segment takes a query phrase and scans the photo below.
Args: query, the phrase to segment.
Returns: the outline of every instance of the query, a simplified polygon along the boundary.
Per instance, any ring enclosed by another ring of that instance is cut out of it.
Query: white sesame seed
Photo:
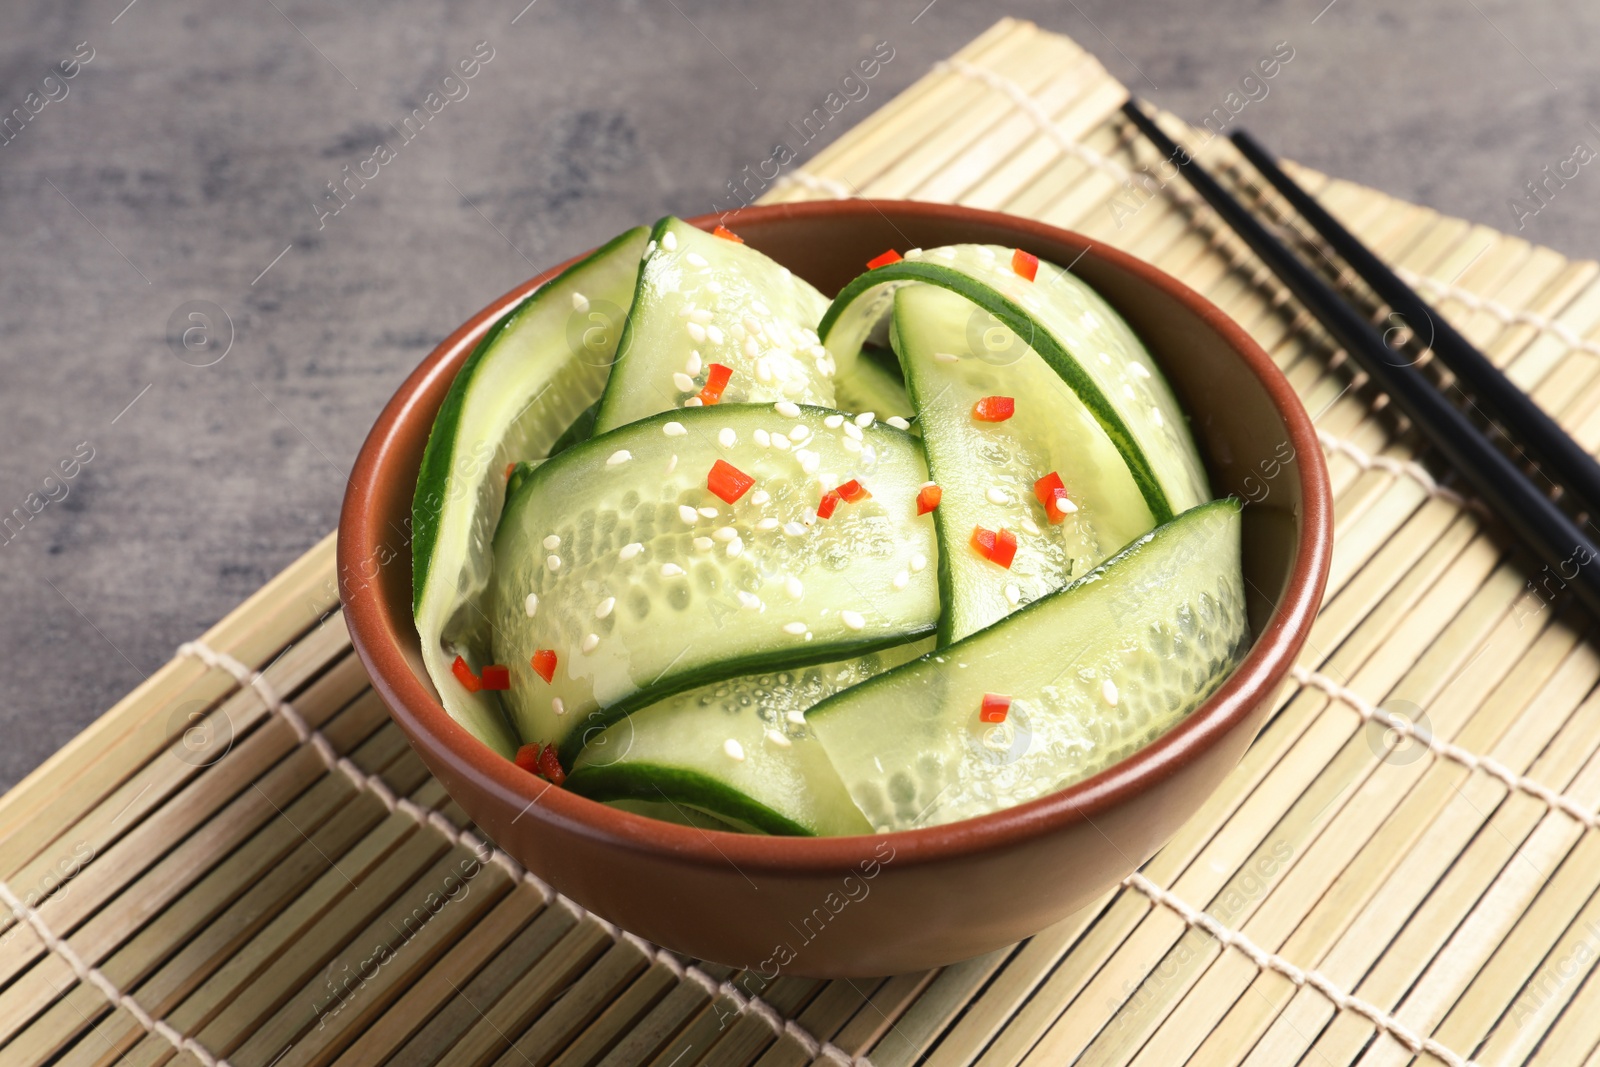
[[[703,364],[702,358],[697,350],[692,350],[686,361],[685,367],[685,371],[688,375],[693,376],[698,374],[702,368]]]
[[[898,590],[904,589],[908,584],[910,579],[910,574],[908,570],[901,569],[894,578],[892,583],[894,588]]]
[[[580,292],[574,291],[571,296],[571,302],[573,310],[581,313],[587,310],[590,305],[588,299]]]
[[[1020,601],[1020,589],[1014,584],[1008,583],[1004,588],[1004,595],[1010,606],[1015,607],[1019,605]]]
[[[653,255],[657,247],[657,242],[653,239],[647,243],[643,254],[645,259]]]
[[[798,406],[790,401],[779,401],[774,406],[775,411],[780,415],[790,418],[797,418],[800,414],[800,410]]]
[[[713,318],[713,313],[708,309],[696,307],[692,307],[687,311],[687,316],[690,321],[705,325],[711,322]]]
[[[724,343],[724,335],[722,330],[716,325],[710,325],[706,327],[706,335],[713,344],[720,345]]]
[[[762,333],[762,327],[760,321],[751,315],[745,314],[742,318],[742,325],[749,334],[754,335]]]
[[[525,599],[524,606],[526,615],[531,618],[535,616],[537,612],[539,601],[537,593],[530,592]]]
[[[708,261],[701,255],[695,252],[689,252],[685,257],[690,264],[699,267],[704,267],[708,265]]]
[[[706,327],[694,321],[691,321],[686,324],[687,331],[693,341],[697,343],[704,343],[707,339],[708,335]]]
[[[761,357],[761,348],[759,343],[755,337],[751,336],[747,336],[742,343],[742,351],[749,358],[753,360],[759,360]]]
[[[998,505],[1007,503],[1009,498],[1004,491],[995,486],[991,486],[986,489],[985,495],[989,502]]]
[[[544,548],[552,551],[560,547],[561,539],[558,535],[550,534],[545,537],[542,543]]]
[[[789,430],[788,436],[791,441],[798,442],[805,440],[810,434],[810,430],[805,424],[799,424]]]
[[[860,614],[852,610],[844,610],[840,612],[841,622],[849,629],[853,631],[859,631],[865,628],[865,618]]]
[[[692,377],[687,373],[680,371],[672,373],[672,381],[675,388],[681,392],[693,392],[695,389],[695,383]]]
[[[780,433],[775,433],[770,435],[771,446],[781,451],[788,451],[790,444],[787,434]]]
[[[739,590],[736,595],[743,607],[753,610],[759,610],[762,606],[761,600],[755,595],[743,590]]]
[[[1057,508],[1062,512],[1068,514],[1076,513],[1078,510],[1078,506],[1068,498],[1064,496],[1057,496]]]
[[[807,449],[801,448],[796,451],[796,456],[800,463],[802,470],[808,475],[815,474],[820,465],[821,458],[819,454]]]
[[[914,248],[909,250],[905,253],[903,258],[910,259],[920,258],[923,254],[923,250],[920,248]]]
[[[664,469],[664,474],[668,475],[672,474],[676,467],[678,462],[678,454],[672,453]]]
[[[681,520],[687,525],[694,525],[698,520],[698,515],[695,509],[688,505],[680,505],[678,508],[678,514]]]
[[[609,616],[612,612],[616,603],[615,597],[606,597],[598,603],[593,613],[596,619],[603,619]]]
[[[799,536],[805,533],[805,528],[801,523],[792,521],[784,524],[783,529],[785,533],[791,536]]]
[[[1102,697],[1107,704],[1113,707],[1117,706],[1119,699],[1119,695],[1118,690],[1114,682],[1110,679],[1105,679],[1102,684],[1101,691]]]
[[[775,517],[769,516],[759,520],[755,524],[755,529],[759,531],[769,531],[778,527],[780,521]]]
[[[1147,379],[1151,377],[1150,371],[1140,363],[1136,362],[1129,363],[1129,370],[1137,377]]]
[[[892,427],[903,430],[909,430],[910,424],[905,418],[898,416],[890,416],[885,419],[885,422]]]
[[[643,550],[644,546],[639,541],[625,545],[619,552],[619,558],[623,561],[628,561],[638,556]]]
[[[737,537],[726,544],[725,553],[728,558],[735,558],[741,554],[744,546],[742,540]]]
[[[737,436],[734,430],[730,427],[724,427],[719,430],[718,437],[718,442],[721,447],[725,449],[734,447],[737,443]]]
[[[941,352],[935,352],[933,357],[935,361],[947,363],[954,363],[959,361],[960,357],[956,354]]]
[[[921,572],[927,564],[927,559],[922,553],[916,553],[911,560],[910,567],[913,572]]]
[[[831,429],[835,429],[842,425],[845,417],[841,414],[833,414],[825,417],[823,421],[825,426]]]
[[[723,526],[714,531],[712,535],[716,540],[726,542],[734,540],[739,536],[736,528],[732,526]]]
[[[698,514],[703,517],[708,518],[717,518],[719,514],[718,510],[714,507],[706,506],[698,508]]]
[[[703,406],[703,400],[697,396],[686,399],[683,404],[684,408],[697,408]]]
[[[858,442],[863,441],[863,434],[861,428],[856,424],[852,422],[844,424],[843,429],[848,439]]]
[[[696,552],[703,553],[711,551],[714,546],[713,540],[709,537],[702,536],[698,536],[692,539],[693,548]]]
[[[1030,516],[1025,515],[1020,519],[1020,524],[1026,533],[1037,535],[1041,532],[1040,529]]]
[[[797,725],[804,725],[806,720],[803,711],[796,709],[788,711],[785,716],[788,721]]]
[[[722,290],[722,285],[715,279],[710,279],[704,285],[704,289],[708,292],[714,294],[719,294]]]
[[[552,554],[547,557],[546,563],[548,568],[551,572],[558,572],[562,564],[561,558],[556,555]]]
[[[729,758],[739,762],[745,760],[745,753],[743,747],[737,739],[729,738],[723,742],[723,751]]]
[[[566,708],[563,700],[559,696],[551,699],[551,705],[552,711],[558,716],[563,716],[566,712]]]
[[[792,743],[786,735],[774,728],[768,728],[765,732],[765,736],[768,742],[780,748],[786,748],[790,747]]]
[[[665,578],[681,576],[685,574],[683,568],[678,565],[671,563],[666,563],[661,566],[660,571],[660,575]]]
[[[665,435],[671,437],[683,436],[687,434],[686,428],[680,423],[675,421],[671,421],[666,423],[663,428]]]
[[[854,418],[854,423],[857,427],[864,428],[871,426],[875,419],[875,413],[871,411],[867,411],[859,414]]]
[[[750,495],[750,504],[757,506],[766,505],[771,499],[770,493],[763,489],[757,489]]]
[[[792,598],[798,600],[802,598],[804,593],[804,588],[799,579],[791,575],[785,578],[785,589],[788,595]]]
[[[668,251],[675,251],[677,244],[676,237],[671,231],[664,233],[660,240],[661,247]]]
[[[632,460],[631,452],[625,449],[615,451],[606,461],[608,466],[615,466]]]
[[[762,382],[768,382],[772,381],[774,375],[772,365],[770,361],[767,357],[763,356],[756,361],[756,372],[758,379]]]
[[[597,634],[593,633],[589,633],[583,639],[580,646],[580,650],[584,654],[592,653],[599,644],[599,638]]]
[[[799,636],[807,632],[808,627],[806,623],[802,621],[794,621],[785,624],[782,628],[785,633],[795,636]]]
[[[768,431],[762,428],[757,428],[752,435],[755,441],[760,447],[765,448],[770,447],[771,441],[771,437]]]

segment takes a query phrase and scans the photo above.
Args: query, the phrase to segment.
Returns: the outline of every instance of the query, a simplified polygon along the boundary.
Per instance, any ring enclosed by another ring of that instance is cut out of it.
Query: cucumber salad
[[[1100,772],[1165,732],[1214,691],[1248,646],[1237,499],[1214,500],[1185,416],[1152,356],[1116,311],[1078,277],[1023,250],[976,244],[883,253],[832,300],[719,225],[710,233],[671,217],[624,233],[536,290],[489,330],[457,375],[427,440],[414,507],[414,610],[426,668],[450,714],[484,743],[531,774],[616,807],[702,828],[789,835],[865,834],[946,823],[1030,801]]]

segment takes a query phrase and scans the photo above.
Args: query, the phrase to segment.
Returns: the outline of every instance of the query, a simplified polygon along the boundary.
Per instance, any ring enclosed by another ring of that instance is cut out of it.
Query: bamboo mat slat
[[[667,954],[562,899],[481,838],[405,744],[353,656],[337,603],[331,536],[194,642],[0,800],[0,1067],[40,1065],[682,1067],[1166,1065],[1600,1064],[1600,659],[1586,615],[1530,593],[1526,564],[1310,317],[1181,183],[1158,188],[1142,174],[1158,158],[1118,115],[1127,91],[1073,40],[1004,19],[768,191],[767,201],[867,196],[945,200],[1025,215],[1073,229],[1158,264],[1216,302],[1255,336],[1300,393],[1320,432],[1335,499],[1335,545],[1327,601],[1265,727],[1228,779],[1135,879],[1024,943],[923,974],[834,982],[760,975]],[[1600,445],[1600,267],[1291,163],[1296,177],[1591,449]],[[1222,140],[1163,115],[1161,121],[1315,257],[1316,241]],[[1334,279],[1391,325],[1356,279]]]

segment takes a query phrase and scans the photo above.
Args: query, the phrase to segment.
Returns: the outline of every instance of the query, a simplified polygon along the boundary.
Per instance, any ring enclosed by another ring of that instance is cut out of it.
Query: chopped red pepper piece
[[[539,757],[544,747],[538,744],[527,744],[519,747],[514,760],[515,764],[520,768],[531,773],[539,774]]]
[[[1012,258],[1012,267],[1015,273],[1031,282],[1035,280],[1039,262],[1038,257],[1016,248]]]
[[[842,498],[840,493],[836,490],[830,490],[822,496],[817,509],[817,514],[820,519],[829,519],[834,513]]]
[[[712,234],[717,237],[740,244],[745,244],[744,240],[735,233],[724,226],[719,224],[713,229]]]
[[[482,671],[482,688],[491,691],[504,691],[510,689],[510,678],[508,666],[500,665],[486,665]]]
[[[704,405],[713,405],[719,403],[723,392],[731,378],[733,373],[732,369],[725,365],[713,363],[709,365],[706,382],[700,391],[698,395]]]
[[[866,265],[868,269],[874,269],[901,261],[903,257],[896,250],[890,249],[868,261]]]
[[[505,480],[509,480],[515,469],[516,465],[514,461],[508,463],[505,468],[503,476]]]
[[[942,497],[942,489],[937,485],[931,483],[921,488],[917,496],[917,512],[919,516],[930,512],[938,507]]]
[[[971,537],[971,542],[975,550],[986,559],[992,558],[995,545],[995,536],[994,532],[980,526],[976,526]]]
[[[986,422],[1003,422],[1013,417],[1015,410],[1015,401],[1013,397],[997,396],[986,396],[978,400],[973,406],[972,415],[975,420]]]
[[[1059,524],[1066,520],[1069,513],[1065,506],[1069,501],[1069,495],[1058,472],[1052,472],[1034,482],[1034,492],[1044,509],[1048,519],[1053,524]]]
[[[837,487],[835,491],[843,501],[852,503],[871,498],[872,494],[855,478]]]
[[[976,526],[972,535],[971,542],[975,550],[985,558],[1002,567],[1009,569],[1015,556],[1017,541],[1015,535],[1003,527],[996,531],[990,531],[980,526]]]
[[[535,651],[530,660],[533,670],[547,683],[552,682],[557,665],[557,654],[554,650],[545,649]]]
[[[717,459],[708,473],[707,487],[714,494],[729,504],[733,504],[743,496],[754,483],[755,479],[722,460]]]
[[[553,785],[560,786],[565,782],[566,774],[560,763],[555,747],[547,744],[540,753],[538,759],[539,770],[542,776],[549,780]]]
[[[982,698],[979,717],[981,722],[990,723],[1001,723],[1006,720],[1012,700],[1011,696],[987,693]]]
[[[470,667],[459,654],[452,663],[452,672],[464,688],[471,693],[477,693],[482,687],[482,682],[472,671]]]

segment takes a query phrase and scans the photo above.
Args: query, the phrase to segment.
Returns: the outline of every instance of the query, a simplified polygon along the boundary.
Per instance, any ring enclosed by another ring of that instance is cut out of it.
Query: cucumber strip
[[[621,235],[542,286],[490,328],[456,376],[437,415],[422,460],[413,507],[413,606],[424,664],[447,710],[480,740],[509,758],[517,746],[493,692],[468,693],[449,669],[458,653],[476,670],[489,661],[487,619],[477,604],[491,577],[490,543],[502,509],[506,463],[542,455],[560,430],[597,397],[604,384],[618,334],[614,322],[631,302],[638,261],[649,234],[642,226]]]
[[[660,412],[682,408],[706,385],[712,363],[729,367],[733,374],[720,395],[723,403],[768,403],[785,400],[834,408],[833,360],[814,331],[828,301],[810,285],[758,251],[737,242],[716,237],[670,216],[657,223],[640,269],[637,289],[595,424],[596,435]]]
[[[827,662],[909,641],[931,631],[938,613],[933,523],[916,515],[915,496],[927,473],[921,447],[909,433],[878,423],[862,427],[838,413],[781,402],[775,405],[729,405],[665,412],[577,445],[519,477],[496,534],[490,606],[495,654],[512,672],[505,703],[523,741],[556,744],[565,767],[598,731],[629,712],[689,688],[742,674]],[[708,476],[719,461],[754,479],[754,485],[730,505],[708,488]],[[838,505],[830,519],[815,517],[822,493],[857,478],[872,497]],[[530,658],[540,650],[554,650],[558,664],[549,683],[534,671]]]
[[[958,245],[914,251],[903,260],[861,274],[841,291],[823,318],[819,331],[842,368],[892,310],[894,289],[918,280],[957,292],[983,309],[968,324],[971,348],[989,347],[991,362],[1005,359],[1007,336],[993,329],[1001,324],[1037,352],[1078,395],[1123,456],[1153,516],[1160,523],[1210,497],[1206,475],[1183,413],[1153,358],[1118,314],[1089,286],[1070,272],[1041,260],[1033,282],[1015,273],[1011,266],[1013,249],[981,245]]]
[[[599,405],[598,400],[578,415],[549,448],[547,456],[553,456],[592,436],[594,424]]]
[[[931,477],[943,491],[935,516],[940,544],[941,644],[947,644],[984,628],[1022,606],[1062,587],[1156,524],[1120,453],[1082,402],[1038,354],[1012,336],[1000,339],[1007,361],[999,366],[970,351],[966,329],[977,307],[955,291],[915,283],[896,290],[892,337],[917,408]],[[1009,570],[979,555],[970,544],[975,526],[991,530],[1008,529],[1018,541]],[[1054,471],[1065,481],[1074,511],[1055,524],[1034,492],[1035,482]],[[983,396],[1013,396],[1016,414],[1002,422],[981,422],[973,417],[974,406]]]
[[[838,407],[845,411],[872,412],[879,418],[898,417],[909,420],[915,416],[915,409],[910,400],[897,363],[892,366],[894,353],[865,348],[849,372],[841,372],[834,381]]]
[[[1090,574],[978,633],[858,685],[816,705],[806,718],[863,813],[879,832],[946,823],[1023,803],[1098,773],[1156,738],[1202,702],[1231,670],[1249,644],[1240,558],[1240,504],[1231,498],[1198,506],[1132,544]],[[1003,723],[979,721],[985,693],[1008,695],[1012,701]]]
[[[840,662],[787,671],[744,676],[681,693],[635,713],[607,728],[586,746],[566,781],[567,787],[591,798],[610,801],[629,798],[692,809],[765,833],[792,835],[842,835],[872,832],[806,724],[802,713],[818,701],[918,655],[931,644],[923,641]]]

